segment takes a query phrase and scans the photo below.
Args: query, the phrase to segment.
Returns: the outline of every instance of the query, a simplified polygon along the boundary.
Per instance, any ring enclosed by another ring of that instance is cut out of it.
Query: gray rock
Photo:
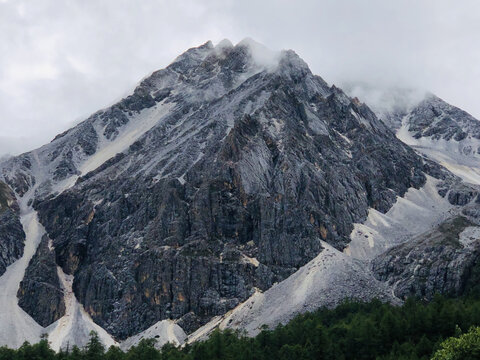
[[[21,257],[23,253],[25,238],[25,234],[19,218],[19,210],[13,193],[7,185],[0,181],[0,276],[3,275],[7,267]]]
[[[475,225],[465,217],[460,216],[451,219],[443,223],[437,228],[406,243],[393,248],[376,258],[372,263],[372,267],[378,279],[386,282],[394,288],[395,295],[403,299],[413,296],[430,300],[437,293],[456,296],[464,294],[471,285],[472,280],[471,273],[480,263],[480,239],[474,237],[468,240],[470,244],[465,244],[460,241],[459,236],[466,228]]]
[[[466,205],[476,198],[479,193],[479,187],[468,184],[461,183],[451,187],[450,191],[448,194],[448,199],[451,204],[455,205],[459,205],[461,206]]]
[[[65,313],[64,293],[57,273],[57,265],[55,261],[55,252],[48,245],[48,237],[44,235],[38,248],[36,253],[31,260],[26,270],[24,278],[20,284],[17,296],[19,306],[31,316],[41,326],[46,327],[62,317]]]
[[[173,64],[144,80],[132,95],[111,108],[93,115],[86,123],[101,120],[109,129],[105,135],[113,138],[126,119],[120,113],[135,112],[161,103],[174,105],[168,116],[124,152],[78,180],[75,186],[57,196],[37,196],[34,205],[55,246],[56,260],[66,273],[74,275],[74,293],[95,321],[120,340],[134,334],[163,319],[181,319],[189,332],[218,315],[222,315],[249,297],[257,287],[263,291],[287,277],[322,251],[319,238],[339,249],[346,247],[354,223],[365,220],[369,206],[385,213],[411,186],[418,188],[424,184],[425,162],[393,134],[367,107],[311,73],[306,64],[292,51],[283,52],[275,71],[258,68],[247,46],[239,45],[214,52],[208,43],[181,55]],[[76,143],[77,130],[71,130],[72,140],[61,144],[61,156],[68,159],[69,143]]]
[[[460,141],[469,136],[476,139],[480,139],[480,124],[478,120],[466,112],[456,107],[449,104],[432,94],[429,94],[426,98],[415,107],[411,112],[408,120],[409,130],[414,132],[414,138],[427,137],[431,137],[436,140],[442,139]]]

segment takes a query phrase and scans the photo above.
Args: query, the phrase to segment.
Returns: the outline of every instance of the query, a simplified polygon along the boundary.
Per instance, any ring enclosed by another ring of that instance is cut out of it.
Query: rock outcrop
[[[424,137],[428,137],[434,140],[450,140],[461,141],[469,137],[480,140],[480,122],[468,113],[458,108],[447,103],[433,94],[430,94],[409,112],[407,122],[409,131],[413,133],[413,137],[417,139]],[[480,154],[480,148],[469,150]]]
[[[430,300],[438,293],[454,296],[458,296],[477,286],[473,277],[477,273],[480,265],[480,227],[463,216],[459,216],[448,220],[440,225],[435,229],[404,244],[395,247],[376,258],[371,265],[378,279],[386,282],[393,287],[394,294],[403,299],[413,296]]]
[[[14,194],[11,190],[5,183],[0,181],[0,277],[6,270],[7,266],[11,264],[22,256],[24,247],[25,235],[19,217],[19,209]]]
[[[348,242],[353,223],[365,220],[369,206],[384,212],[410,187],[420,187],[425,182],[423,161],[379,121],[367,106],[349,98],[338,88],[329,86],[320,78],[312,74],[305,63],[291,50],[279,54],[276,66],[266,68],[257,62],[247,43],[215,49],[208,44],[189,50],[172,64],[143,81],[132,95],[111,108],[96,114],[86,122],[102,119],[102,124],[117,124],[119,133],[109,130],[97,136],[114,140],[123,137],[121,131],[131,113],[143,116],[147,110],[153,116],[164,107],[170,108],[168,114],[122,153],[80,177],[75,185],[57,196],[38,197],[34,205],[53,242],[57,262],[67,274],[74,275],[74,293],[95,321],[120,339],[136,333],[163,319],[177,319],[190,330],[233,308],[253,294],[256,288],[264,290],[287,277],[322,251],[321,239],[341,250]]]
[[[55,261],[55,253],[53,249],[49,247],[49,241],[48,236],[44,235],[35,255],[31,260],[28,266],[23,280],[20,284],[17,297],[19,305],[22,308],[41,326],[46,327],[62,317],[65,313],[64,293],[60,283],[57,271],[57,265]]]
[[[287,278],[296,279],[294,288],[304,288],[303,280],[312,278],[335,295],[333,300],[314,291],[304,291],[308,306],[333,305],[354,290],[366,299],[376,296],[396,302],[388,287],[374,278],[367,265],[340,252],[348,245],[354,224],[365,222],[370,208],[385,214],[408,189],[423,187],[427,174],[444,180],[437,192],[457,206],[467,206],[479,195],[476,187],[463,184],[439,165],[419,155],[402,141],[364,104],[312,74],[309,68],[293,51],[270,52],[247,40],[234,46],[226,41],[215,47],[210,42],[181,54],[172,64],[144,79],[132,94],[106,110],[101,110],[43,147],[0,164],[1,176],[19,195],[28,197],[48,235],[44,237],[29,265],[18,293],[20,306],[44,327],[65,314],[64,296],[57,272],[58,265],[73,283],[74,296],[94,321],[119,341],[144,330],[162,320],[173,319],[189,334],[218,315],[224,315],[252,296],[271,289],[267,298],[285,286],[271,287]],[[403,267],[404,257],[415,250],[393,249],[375,262],[377,277],[389,284],[409,276],[424,255],[412,256],[412,266]],[[469,258],[463,248],[434,242],[431,237],[420,243],[452,260],[436,262],[425,270],[427,279],[431,276],[428,269],[450,272],[451,264]],[[427,287],[418,282],[396,286],[399,297],[417,293],[426,296],[464,283],[454,275],[447,285],[430,279]],[[289,277],[315,258],[318,266],[306,266],[296,278]],[[348,279],[342,287],[323,279]],[[295,312],[306,308],[306,303],[295,303]],[[327,268],[341,270],[341,274],[331,274]],[[444,136],[460,136],[447,129]],[[351,277],[348,272],[364,272]]]

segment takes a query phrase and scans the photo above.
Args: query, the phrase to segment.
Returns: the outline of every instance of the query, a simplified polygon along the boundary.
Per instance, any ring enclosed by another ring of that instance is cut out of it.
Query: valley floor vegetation
[[[229,330],[213,332],[207,340],[182,347],[167,344],[160,350],[155,349],[155,340],[143,340],[136,346],[124,352],[117,347],[104,348],[96,333],[92,333],[89,343],[82,349],[75,347],[55,353],[50,347],[46,338],[35,344],[26,343],[16,350],[5,347],[0,348],[0,360],[77,360],[90,359],[127,360],[221,360],[248,360],[252,359],[269,360],[333,359],[337,360],[370,359],[384,360],[419,359],[450,360],[463,359],[480,359],[480,316],[480,297],[448,298],[437,296],[431,303],[409,298],[402,306],[393,306],[376,300],[366,303],[348,301],[331,310],[322,308],[314,312],[299,315],[287,324],[273,329],[264,328],[256,337],[251,338],[242,333]]]

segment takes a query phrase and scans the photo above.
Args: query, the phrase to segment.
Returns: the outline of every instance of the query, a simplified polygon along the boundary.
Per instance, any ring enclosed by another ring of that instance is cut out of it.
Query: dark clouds
[[[0,143],[0,152],[27,150],[43,143],[78,120],[126,95],[140,79],[154,70],[165,66],[182,51],[210,39],[215,42],[227,37],[235,43],[246,37],[251,37],[273,49],[292,48],[304,58],[314,71],[331,83],[366,82],[380,87],[403,86],[426,88],[480,118],[480,103],[477,99],[480,88],[480,49],[477,44],[480,33],[480,3],[476,0],[457,2],[443,0],[403,1],[356,0],[290,1],[283,0],[245,1],[221,0],[216,1],[90,0],[67,1],[47,0],[0,0]]]

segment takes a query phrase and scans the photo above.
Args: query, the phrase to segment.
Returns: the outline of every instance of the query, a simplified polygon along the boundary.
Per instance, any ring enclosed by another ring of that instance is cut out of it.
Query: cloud
[[[172,2],[157,0],[85,0],[69,1],[41,0],[2,0],[0,7],[0,138],[24,138],[17,146],[10,146],[12,152],[27,150],[46,142],[76,121],[128,94],[143,77],[166,65],[187,48],[201,44],[210,39],[215,43],[228,37],[234,44],[246,37],[250,37],[274,50],[293,49],[309,64],[313,72],[340,86],[354,82],[369,84],[379,88],[406,87],[427,89],[480,118],[480,104],[477,99],[480,88],[480,48],[475,46],[480,34],[480,3],[475,0],[466,0],[454,5],[448,0],[400,1],[315,0],[303,1],[273,0],[254,1],[212,0],[205,1],[183,0]]]
[[[343,88],[348,95],[352,97],[356,97],[363,102],[367,104],[378,115],[383,118],[393,112],[396,113],[406,113],[410,110],[426,97],[429,91],[419,88],[397,87],[393,86],[389,87],[382,86],[380,87],[367,83],[361,82],[343,83]]]

